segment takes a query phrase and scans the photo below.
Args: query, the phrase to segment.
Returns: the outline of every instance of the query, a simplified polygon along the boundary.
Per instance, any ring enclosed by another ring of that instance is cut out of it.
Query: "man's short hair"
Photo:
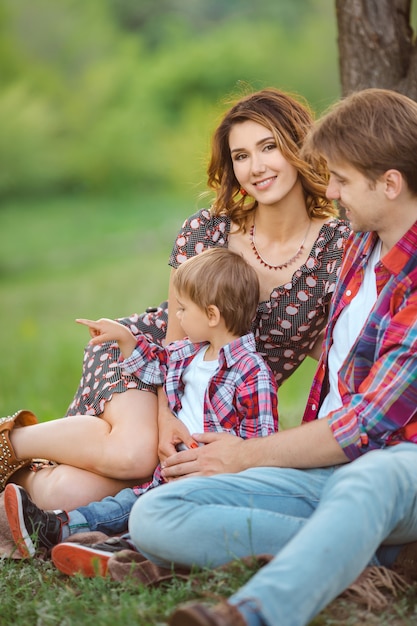
[[[316,123],[307,137],[303,151],[337,162],[346,162],[358,170],[372,182],[376,182],[380,176],[390,169],[398,170],[403,176],[411,193],[417,196],[417,103],[405,95],[386,89],[371,88],[353,93],[335,104]]]

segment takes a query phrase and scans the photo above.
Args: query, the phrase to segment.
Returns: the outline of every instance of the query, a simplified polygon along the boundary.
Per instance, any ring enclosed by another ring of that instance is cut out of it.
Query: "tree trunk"
[[[391,89],[407,95],[417,101],[417,49],[413,39],[413,31],[410,24],[411,0],[336,0],[336,11],[338,31],[339,60],[342,95],[345,96],[351,92],[371,87],[375,87]]]

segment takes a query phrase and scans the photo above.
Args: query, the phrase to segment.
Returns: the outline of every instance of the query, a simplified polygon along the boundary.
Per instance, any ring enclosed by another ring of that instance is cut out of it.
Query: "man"
[[[260,439],[246,440],[223,434],[192,435],[205,446],[175,454],[165,462],[165,478],[188,476],[186,481],[174,481],[140,498],[133,508],[128,527],[137,549],[158,565],[214,566],[252,554],[272,553],[277,556],[225,603],[211,608],[198,603],[178,608],[171,617],[170,626],[304,626],[327,604],[352,583],[369,563],[390,565],[402,558],[404,543],[417,541],[417,254],[417,104],[406,97],[387,90],[371,89],[353,94],[335,105],[316,125],[304,148],[326,159],[330,174],[327,195],[344,207],[354,232],[349,242],[334,298],[322,355],[301,426]]]

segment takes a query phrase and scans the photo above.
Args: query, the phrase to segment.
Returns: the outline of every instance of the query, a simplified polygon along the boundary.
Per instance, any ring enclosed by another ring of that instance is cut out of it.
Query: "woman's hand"
[[[201,444],[206,444],[195,448],[175,453],[168,457],[162,464],[162,475],[164,479],[168,481],[189,476],[209,476],[214,474],[227,473],[235,473],[247,468],[243,459],[242,449],[243,439],[227,433],[204,433],[193,435],[193,439]]]

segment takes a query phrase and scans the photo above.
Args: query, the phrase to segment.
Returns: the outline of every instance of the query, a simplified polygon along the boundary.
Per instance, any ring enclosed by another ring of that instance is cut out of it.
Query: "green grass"
[[[156,588],[145,588],[132,577],[119,582],[101,578],[86,579],[81,576],[67,577],[58,572],[49,561],[20,561],[0,560],[0,625],[5,626],[101,626],[163,626],[167,624],[168,617],[179,604],[192,600],[215,602],[228,597],[258,571],[256,566],[250,567],[239,562],[232,563],[226,571],[206,571],[195,573],[186,581],[176,579]],[[342,597],[337,599],[311,622],[309,626],[414,626],[417,619],[416,597],[417,591],[415,586],[398,598],[387,596],[389,606],[381,611],[370,611],[351,600]]]
[[[20,626],[74,626],[79,624],[97,626],[129,626],[133,624],[143,626],[158,626],[164,624],[177,605],[193,598],[206,600],[215,597],[220,598],[221,594],[229,596],[256,571],[257,567],[247,567],[237,562],[231,565],[228,571],[218,571],[214,573],[208,570],[198,574],[192,574],[189,580],[183,581],[176,579],[160,588],[147,588],[139,585],[133,577],[119,583],[106,578],[85,579],[81,575],[69,578],[59,573],[50,562],[32,561],[0,561],[0,624]]]

